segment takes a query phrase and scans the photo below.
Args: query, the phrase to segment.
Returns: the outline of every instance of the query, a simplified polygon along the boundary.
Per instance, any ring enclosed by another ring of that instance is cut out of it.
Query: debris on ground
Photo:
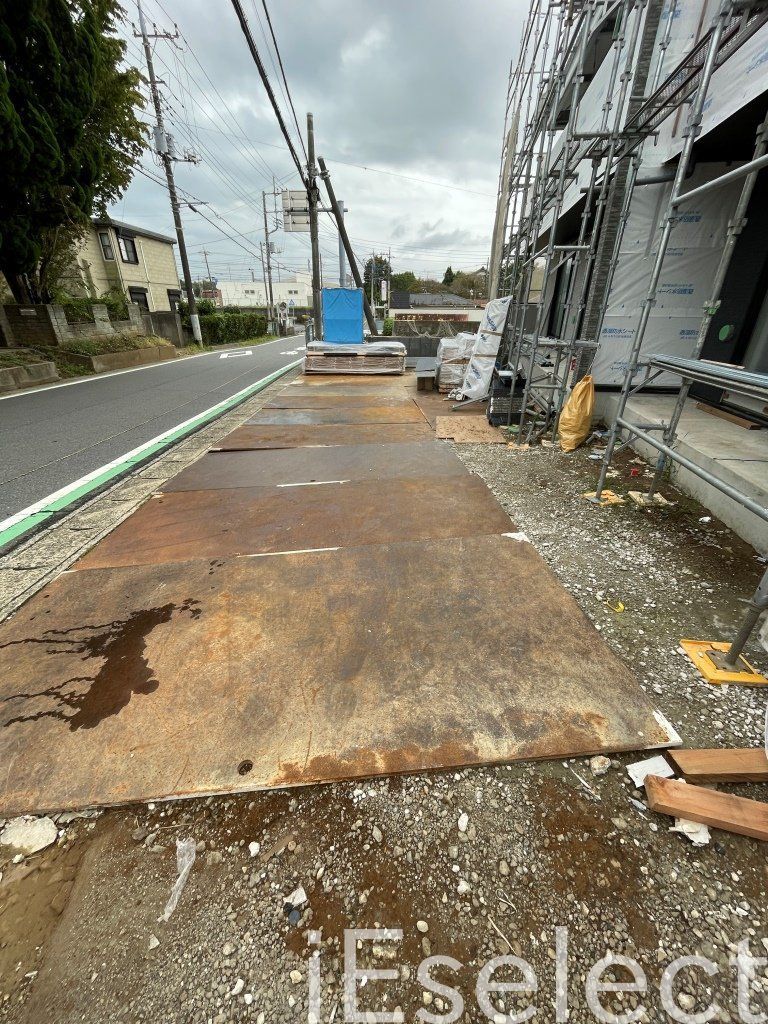
[[[176,856],[178,876],[172,890],[170,897],[163,913],[158,920],[167,923],[177,906],[178,902],[196,858],[196,843],[193,838],[183,839],[176,839]]]
[[[46,848],[56,841],[58,832],[55,822],[49,817],[22,816],[11,820],[7,823],[0,834],[0,845],[11,847],[19,854],[26,856],[34,854]]]

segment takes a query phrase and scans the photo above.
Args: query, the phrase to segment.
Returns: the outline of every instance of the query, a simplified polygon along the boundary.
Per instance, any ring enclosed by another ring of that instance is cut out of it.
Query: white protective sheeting
[[[468,360],[471,354],[477,336],[464,331],[453,337],[442,338],[438,344],[437,353],[437,364],[440,384],[452,387],[459,387],[463,381]]]
[[[712,283],[725,240],[728,223],[736,204],[742,183],[737,181],[680,207],[681,218],[672,230],[669,248],[663,264],[657,294],[641,349],[641,356],[653,352],[688,357],[692,355],[706,303],[710,297]],[[596,385],[616,385],[622,382],[640,318],[660,238],[659,225],[672,183],[638,186],[634,191],[628,222],[623,239],[592,370]],[[686,190],[690,190],[728,170],[725,164],[700,165],[686,182]],[[663,375],[654,383],[673,384],[679,380],[672,375]]]
[[[507,297],[492,300],[486,305],[481,323],[474,342],[470,359],[462,385],[462,399],[479,399],[484,397],[488,392],[511,297]]]

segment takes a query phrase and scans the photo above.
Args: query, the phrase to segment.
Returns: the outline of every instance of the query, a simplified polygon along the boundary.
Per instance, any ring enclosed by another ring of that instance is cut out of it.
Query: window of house
[[[177,289],[167,289],[167,293],[169,304],[171,311],[178,311],[178,307],[181,300],[181,291]]]
[[[104,260],[114,261],[115,259],[114,251],[109,233],[108,231],[100,231],[98,234]]]
[[[133,302],[138,304],[142,312],[149,312],[148,296],[147,289],[132,287],[128,289],[129,301]]]
[[[118,237],[118,244],[122,260],[126,263],[135,264],[139,263],[137,248],[134,239],[120,235]]]
[[[298,295],[298,290],[294,290],[288,289],[288,294],[291,295]]]

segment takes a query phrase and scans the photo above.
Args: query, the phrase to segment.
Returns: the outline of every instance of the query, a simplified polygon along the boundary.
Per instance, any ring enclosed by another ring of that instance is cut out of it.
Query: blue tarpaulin
[[[361,344],[363,340],[363,294],[361,289],[328,288],[322,291],[323,341],[332,344]]]

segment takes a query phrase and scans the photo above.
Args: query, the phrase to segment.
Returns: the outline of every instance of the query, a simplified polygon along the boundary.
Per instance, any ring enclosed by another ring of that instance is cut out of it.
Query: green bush
[[[94,322],[93,305],[98,304],[106,306],[110,321],[128,320],[127,298],[119,287],[114,286],[96,298],[74,296],[63,292],[55,295],[55,300],[64,310],[66,318],[69,323],[81,323]]]
[[[394,319],[389,317],[384,319],[382,333],[383,336],[392,336],[393,333]]]
[[[90,356],[164,346],[173,347],[171,342],[163,338],[152,336],[139,336],[128,334],[116,334],[114,335],[75,339],[62,343],[60,348],[64,353],[69,352]]]
[[[200,323],[203,342],[207,344],[220,345],[258,337],[266,333],[267,325],[267,318],[261,314],[241,312],[243,313],[219,313],[200,315]]]
[[[217,305],[213,300],[205,298],[201,298],[196,301],[197,312],[199,316],[210,315],[216,313],[218,309]],[[179,301],[178,306],[178,311],[181,316],[185,326],[189,326],[188,303],[184,301]]]

